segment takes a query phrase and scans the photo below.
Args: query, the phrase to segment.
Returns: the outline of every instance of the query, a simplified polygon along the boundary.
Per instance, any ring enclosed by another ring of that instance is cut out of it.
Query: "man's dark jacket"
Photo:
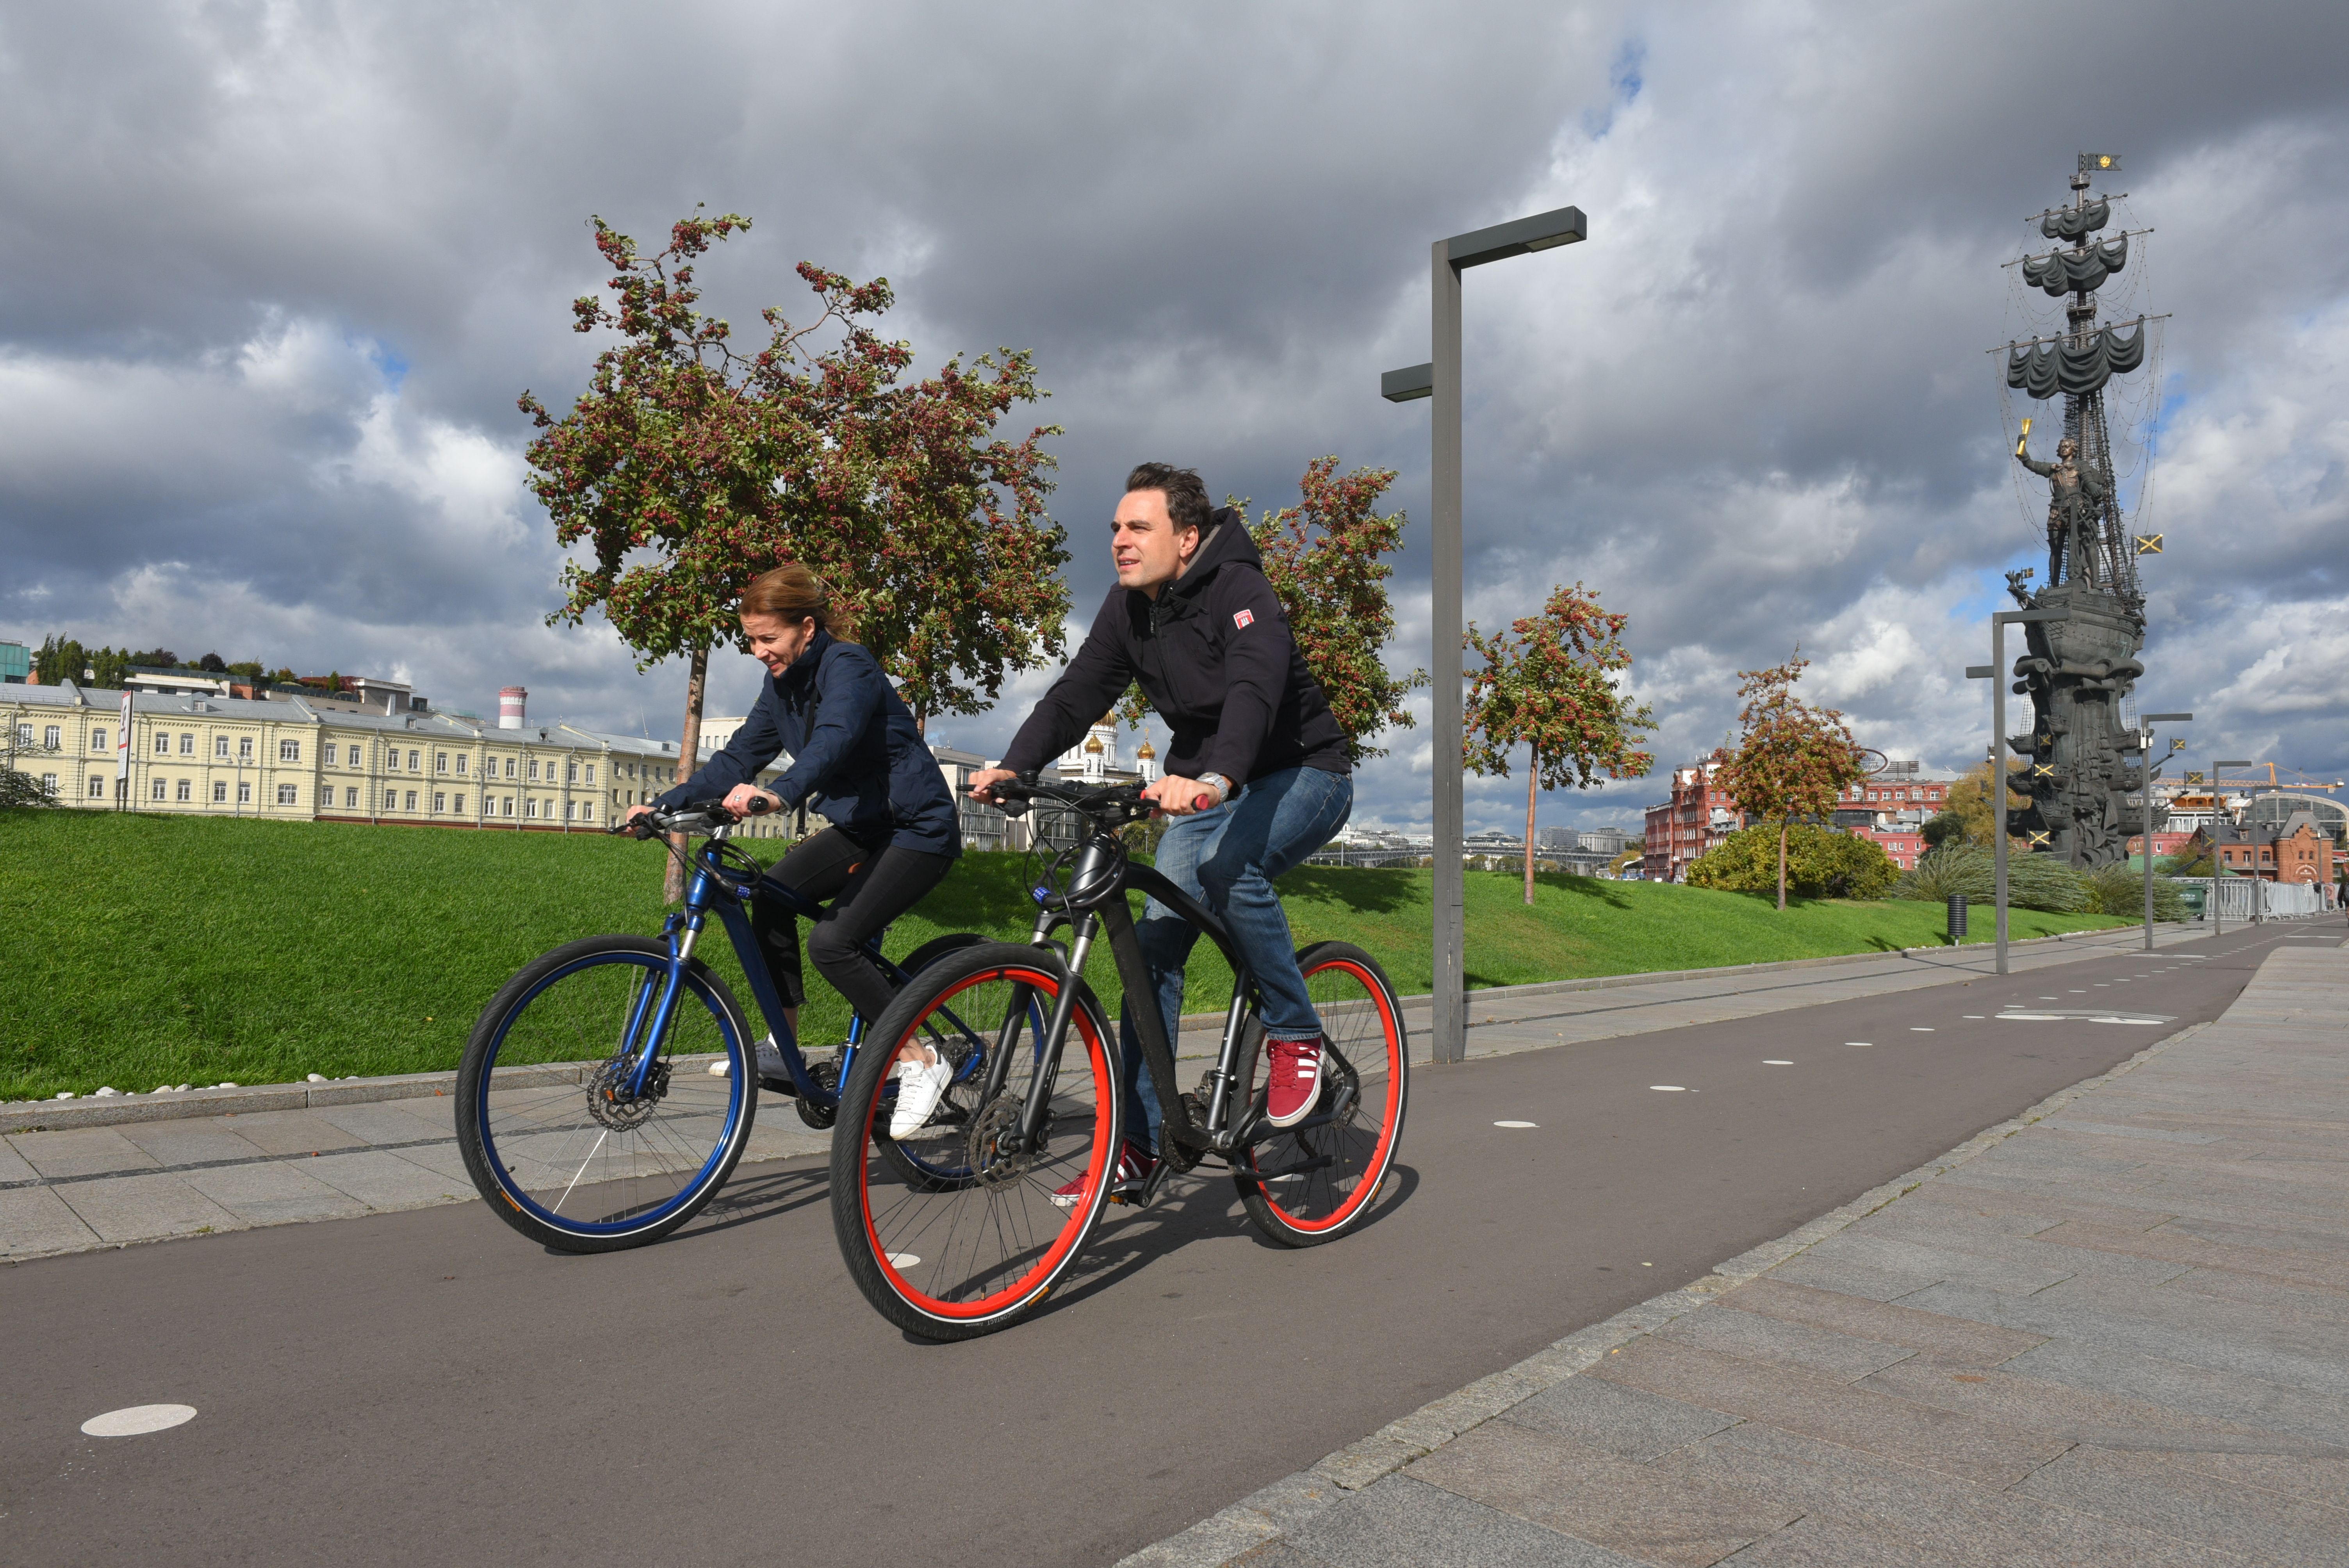
[[[1141,591],[1112,587],[1075,658],[1021,727],[1000,765],[1021,773],[1034,771],[1075,743],[1136,681],[1174,733],[1163,762],[1166,775],[1194,779],[1214,771],[1239,785],[1299,765],[1341,775],[1350,771],[1345,736],[1302,659],[1242,518],[1233,509],[1218,509],[1190,568],[1153,599]]]
[[[721,797],[736,784],[755,782],[759,771],[781,752],[790,751],[793,763],[769,789],[791,810],[803,802],[871,850],[888,844],[930,853],[958,856],[961,847],[957,809],[937,762],[924,744],[912,716],[868,651],[820,630],[806,650],[779,676],[769,676],[744,726],[686,782],[657,798],[656,804],[669,808],[690,799]]]

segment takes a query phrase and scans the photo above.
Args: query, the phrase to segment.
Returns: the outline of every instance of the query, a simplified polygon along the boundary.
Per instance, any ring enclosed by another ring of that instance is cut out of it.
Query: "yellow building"
[[[562,724],[506,729],[462,715],[409,712],[387,715],[337,710],[292,696],[254,700],[194,694],[130,693],[125,749],[125,693],[66,685],[0,686],[0,717],[13,741],[11,766],[45,780],[64,807],[224,816],[562,831],[600,829],[674,784],[678,768],[677,743],[590,731]],[[749,836],[777,837],[784,824],[762,820],[746,825]]]

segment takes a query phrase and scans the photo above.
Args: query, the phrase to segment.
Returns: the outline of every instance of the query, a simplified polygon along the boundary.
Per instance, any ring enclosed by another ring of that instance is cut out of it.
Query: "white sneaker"
[[[890,1135],[893,1140],[904,1140],[920,1130],[934,1113],[952,1079],[952,1066],[926,1046],[927,1062],[920,1064],[899,1061],[892,1068],[899,1085],[890,1124]]]

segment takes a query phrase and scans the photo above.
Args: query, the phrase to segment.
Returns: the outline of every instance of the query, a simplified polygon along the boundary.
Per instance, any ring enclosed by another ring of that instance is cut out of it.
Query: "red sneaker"
[[[1288,1127],[1304,1119],[1317,1104],[1321,1079],[1322,1041],[1319,1037],[1301,1040],[1270,1039],[1268,1043],[1268,1119],[1273,1127]]]
[[[1129,1140],[1123,1145],[1112,1179],[1109,1202],[1123,1203],[1138,1198],[1157,1163],[1156,1158]],[[1081,1175],[1060,1188],[1052,1194],[1052,1202],[1058,1206],[1065,1208],[1076,1206],[1087,1192],[1088,1178]]]

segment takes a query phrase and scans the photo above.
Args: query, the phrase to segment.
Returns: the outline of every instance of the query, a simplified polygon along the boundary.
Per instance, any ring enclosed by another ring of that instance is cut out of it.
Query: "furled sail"
[[[2100,198],[2077,208],[2056,209],[2042,218],[2042,235],[2051,240],[2076,240],[2105,226],[2109,217],[2109,201]]]
[[[2046,399],[2061,394],[2084,395],[2100,389],[2112,376],[2134,371],[2142,364],[2146,345],[2144,322],[2138,321],[2128,336],[2109,326],[2088,333],[2078,345],[2061,340],[2040,346],[2011,346],[2006,385],[2024,391],[2033,399]]]
[[[2109,274],[2124,270],[2127,255],[2127,235],[2075,252],[2057,251],[2043,256],[2024,258],[2021,264],[2026,283],[2055,296],[2073,291],[2092,291],[2100,287]]]

